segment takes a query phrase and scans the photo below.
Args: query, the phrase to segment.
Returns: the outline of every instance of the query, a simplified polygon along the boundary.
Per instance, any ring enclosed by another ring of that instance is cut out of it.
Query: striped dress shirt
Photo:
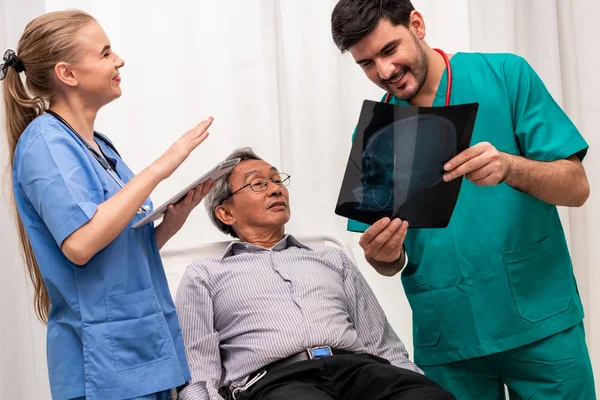
[[[266,365],[316,346],[328,345],[334,348],[360,353],[367,352],[389,360],[394,365],[422,373],[418,367],[409,360],[407,351],[389,324],[374,294],[361,274],[342,249],[329,246],[306,246],[288,234],[270,250],[242,242],[232,242],[222,256],[200,259],[189,265],[182,279],[176,297],[176,304],[193,381],[179,395],[180,400],[223,399],[218,393],[218,387],[240,385],[245,377]]]

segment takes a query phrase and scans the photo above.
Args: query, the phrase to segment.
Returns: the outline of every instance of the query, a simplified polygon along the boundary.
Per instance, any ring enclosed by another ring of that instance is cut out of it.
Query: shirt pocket
[[[567,310],[573,295],[573,284],[574,280],[570,258],[566,245],[557,235],[550,236],[531,246],[516,250],[503,253],[503,258],[514,300],[519,316],[528,321],[534,323],[558,314]]]
[[[434,346],[438,344],[441,332],[438,316],[435,304],[434,294],[430,285],[427,273],[415,273],[415,274],[401,277],[403,286],[412,310],[414,345],[421,347]]]
[[[109,332],[112,351],[117,371],[121,371],[139,367],[161,361],[171,356],[167,343],[165,333],[167,328],[163,313],[159,306],[153,287],[145,290],[133,293],[108,297],[105,301],[106,305]]]

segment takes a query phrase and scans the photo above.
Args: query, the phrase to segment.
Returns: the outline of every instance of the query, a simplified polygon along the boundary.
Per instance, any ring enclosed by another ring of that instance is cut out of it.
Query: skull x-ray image
[[[460,152],[468,148],[478,107],[477,103],[447,107],[412,107],[365,101],[361,113],[335,213],[366,223],[372,223],[385,216],[406,219],[412,228],[427,227],[444,227],[448,224],[458,196],[462,178],[448,183],[443,181],[443,165]]]

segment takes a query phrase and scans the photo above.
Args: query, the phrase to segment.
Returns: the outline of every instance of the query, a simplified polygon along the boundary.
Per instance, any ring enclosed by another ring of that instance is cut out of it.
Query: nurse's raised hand
[[[156,186],[164,179],[168,177],[176,170],[195,148],[207,138],[208,134],[207,130],[214,120],[211,116],[187,132],[170,147],[166,152],[147,168],[129,180],[121,190],[99,205],[97,210],[92,218],[63,241],[61,249],[67,258],[77,265],[84,265],[98,252],[105,247],[121,233]],[[170,235],[163,235],[162,245],[169,239]]]
[[[382,275],[390,276],[394,275],[400,271],[404,264],[404,255],[403,244],[407,231],[409,225],[407,221],[403,221],[396,217],[393,221],[386,217],[376,222],[362,234],[359,241],[359,245],[363,248],[367,261]]]
[[[207,130],[213,122],[213,117],[209,117],[209,118],[201,122],[193,128],[188,131],[182,136],[158,159],[151,166],[160,177],[160,178],[165,179],[171,175],[183,162],[197,146],[203,142],[208,137],[209,133]]]

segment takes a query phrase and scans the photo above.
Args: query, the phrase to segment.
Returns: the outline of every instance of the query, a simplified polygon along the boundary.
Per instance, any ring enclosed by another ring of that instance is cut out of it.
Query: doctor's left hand
[[[460,153],[444,165],[444,171],[446,171],[443,177],[444,181],[448,182],[463,175],[477,186],[493,186],[503,182],[510,175],[511,167],[512,155],[499,151],[491,144],[487,142],[483,142],[475,145]]]
[[[214,182],[209,180],[187,193],[185,197],[177,203],[169,206],[160,225],[161,229],[165,229],[169,237],[173,235],[179,231],[187,219],[192,210],[199,205],[202,200],[214,186]]]

